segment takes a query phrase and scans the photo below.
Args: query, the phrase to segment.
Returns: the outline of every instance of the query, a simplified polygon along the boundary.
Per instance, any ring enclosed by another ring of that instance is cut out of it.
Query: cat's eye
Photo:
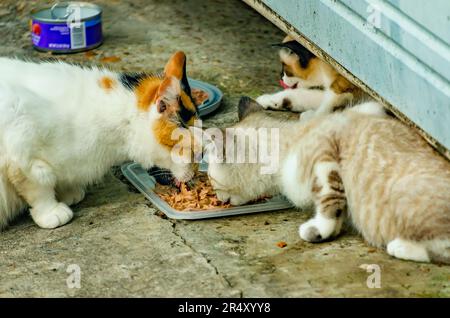
[[[159,113],[163,113],[167,109],[167,105],[165,101],[163,100],[161,100],[158,102],[157,109]]]

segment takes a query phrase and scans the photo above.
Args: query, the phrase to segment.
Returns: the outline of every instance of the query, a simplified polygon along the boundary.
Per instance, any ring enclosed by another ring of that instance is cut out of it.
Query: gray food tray
[[[208,99],[206,100],[200,105],[198,107],[199,116],[202,117],[210,114],[216,110],[220,106],[223,96],[223,94],[220,89],[213,85],[205,82],[189,78],[188,80],[190,85],[191,89],[198,89],[202,90],[208,94]]]
[[[181,211],[173,209],[170,205],[160,198],[154,191],[156,184],[156,180],[144,169],[138,163],[125,163],[121,168],[123,174],[155,207],[161,211],[168,217],[174,219],[180,219],[191,220],[212,218],[263,212],[273,211],[293,208],[294,206],[282,196],[273,197],[265,202],[227,208],[223,209],[219,208],[207,211],[202,210],[192,211]]]

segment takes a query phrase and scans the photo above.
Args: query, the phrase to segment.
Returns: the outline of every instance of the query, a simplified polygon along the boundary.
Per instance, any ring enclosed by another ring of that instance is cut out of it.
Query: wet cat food
[[[157,184],[155,192],[173,208],[180,211],[201,210],[208,210],[216,208],[229,208],[230,204],[221,202],[217,197],[206,174],[201,174],[199,173],[192,181],[187,184],[183,182],[179,188],[173,186]]]
[[[208,93],[200,89],[195,89],[195,88],[191,90],[192,99],[193,98],[196,105],[202,105],[209,97]]]

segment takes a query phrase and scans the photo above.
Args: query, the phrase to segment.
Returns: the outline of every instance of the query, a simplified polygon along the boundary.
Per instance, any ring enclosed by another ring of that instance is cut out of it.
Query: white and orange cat
[[[100,68],[84,68],[59,62],[35,63],[0,57],[0,230],[6,227],[11,220],[28,207],[35,223],[43,228],[54,228],[65,224],[72,219],[73,214],[69,206],[81,201],[85,195],[85,187],[101,179],[110,167],[127,160],[133,160],[147,167],[155,165],[169,169],[181,181],[187,181],[194,175],[191,165],[172,161],[171,150],[177,141],[171,139],[173,129],[190,125],[198,115],[192,99],[186,75],[186,58],[183,52],[177,52],[169,60],[161,77],[147,74],[123,74]]]
[[[315,207],[315,216],[299,227],[299,234],[302,239],[311,242],[320,242],[337,236],[340,232],[343,221],[347,218],[369,243],[378,247],[386,247],[389,254],[398,258],[424,262],[433,261],[450,263],[450,163],[438,154],[413,130],[394,119],[386,117],[380,104],[373,102],[364,103],[344,111],[314,117],[306,122],[282,120],[248,98],[242,98],[239,107],[240,121],[233,128],[279,128],[279,168],[274,174],[260,174],[261,164],[216,162],[210,149],[208,174],[219,199],[235,205],[240,205],[260,197],[283,193],[295,206],[304,207],[312,203]],[[265,144],[272,145],[271,139]]]
[[[282,42],[273,46],[280,47],[279,56],[282,67],[280,82],[285,90],[272,94],[266,94],[258,97],[256,101],[266,109],[279,110],[287,110],[297,112],[309,112],[303,118],[312,116],[314,114],[330,113],[337,108],[345,107],[351,104],[356,104],[368,98],[362,91],[337,72],[331,65],[316,56],[299,43],[289,36],[286,36]]]

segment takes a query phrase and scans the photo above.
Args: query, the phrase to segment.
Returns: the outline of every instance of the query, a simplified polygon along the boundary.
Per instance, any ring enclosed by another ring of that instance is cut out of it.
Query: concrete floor
[[[370,248],[356,234],[346,233],[333,242],[314,245],[300,241],[297,233],[298,225],[311,216],[309,211],[285,211],[203,221],[172,221],[163,216],[129,185],[122,182],[116,168],[101,184],[92,188],[85,200],[75,208],[76,216],[70,224],[54,230],[43,230],[34,225],[29,216],[25,216],[0,235],[0,297],[28,296],[35,297],[135,296],[184,297],[321,297],[326,296],[397,297],[450,296],[450,267],[400,261],[391,258],[383,251]],[[122,60],[109,66],[119,70],[160,70],[171,53],[179,49],[185,50],[189,60],[188,72],[191,77],[211,82],[221,88],[226,96],[220,112],[208,119],[208,125],[226,125],[236,120],[236,103],[241,95],[257,96],[262,93],[276,90],[279,67],[275,51],[268,45],[282,39],[281,32],[239,0],[164,0],[113,1],[97,0],[104,9],[105,44],[95,51],[99,55],[89,60],[83,53],[58,57],[70,61],[99,63],[102,56],[118,56]],[[0,55],[42,57],[50,56],[35,52],[29,45],[28,14],[40,1],[1,0],[0,5]],[[381,288],[368,288],[366,282],[370,274],[361,268],[361,264],[378,264],[381,269]],[[68,288],[66,281],[70,274],[66,272],[70,264],[76,264],[81,270],[81,288]],[[279,241],[288,242],[285,248],[277,247]]]

